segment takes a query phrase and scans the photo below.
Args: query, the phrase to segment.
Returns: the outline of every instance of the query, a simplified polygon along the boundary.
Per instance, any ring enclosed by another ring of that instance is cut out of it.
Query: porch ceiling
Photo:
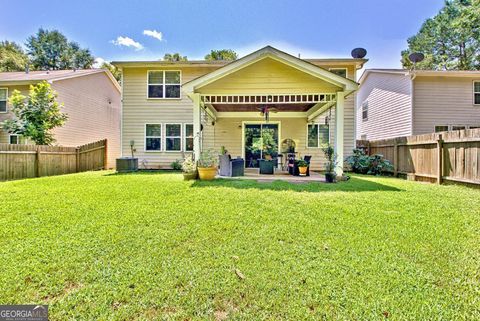
[[[280,112],[306,112],[316,104],[314,103],[294,103],[284,104],[280,103],[276,104],[267,103],[257,103],[255,104],[211,104],[216,111],[221,112],[257,112],[259,107],[262,107],[266,105],[272,108],[276,108]]]

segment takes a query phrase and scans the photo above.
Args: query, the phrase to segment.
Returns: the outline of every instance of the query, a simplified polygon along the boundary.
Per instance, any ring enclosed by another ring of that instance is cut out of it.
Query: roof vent
[[[364,58],[367,54],[367,50],[363,48],[356,48],[351,51],[351,56],[356,59],[360,59]]]

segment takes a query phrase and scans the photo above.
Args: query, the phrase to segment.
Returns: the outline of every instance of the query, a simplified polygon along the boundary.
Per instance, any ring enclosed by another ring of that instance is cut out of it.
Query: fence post
[[[36,147],[35,162],[35,177],[40,177],[40,151],[38,146]]]
[[[437,144],[437,166],[438,164],[437,173],[437,184],[441,184],[442,183],[443,169],[443,145],[442,134],[440,134],[438,135]]]
[[[107,168],[108,156],[108,152],[107,139],[104,139],[104,162],[103,169],[106,170]]]
[[[397,138],[394,138],[394,144],[393,149],[394,147],[393,154],[393,164],[394,170],[393,168],[394,173],[394,177],[397,177],[398,173],[398,145]]]
[[[76,172],[78,173],[80,170],[80,148],[78,147],[76,147]]]

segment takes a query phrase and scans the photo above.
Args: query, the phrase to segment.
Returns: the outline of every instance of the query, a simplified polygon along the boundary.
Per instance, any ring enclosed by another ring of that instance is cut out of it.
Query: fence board
[[[468,130],[463,130],[446,132],[439,134],[435,133],[405,137],[399,137],[391,139],[371,141],[361,140],[357,141],[357,146],[365,150],[368,155],[381,154],[392,162],[397,173],[410,174],[416,175],[420,177],[434,179],[441,183],[442,179],[466,183],[480,184],[480,129],[472,129]],[[395,156],[395,145],[397,145],[397,153]]]
[[[104,169],[107,160],[105,151],[107,147],[107,139],[76,147],[53,146],[33,145],[22,145],[0,144],[0,180],[10,180],[36,177],[57,175],[94,170]]]

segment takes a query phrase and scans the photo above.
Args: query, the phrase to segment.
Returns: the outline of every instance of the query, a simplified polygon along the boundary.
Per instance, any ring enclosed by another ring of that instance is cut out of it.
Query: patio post
[[[194,137],[193,142],[194,146],[193,150],[194,152],[194,156],[195,160],[198,160],[200,156],[201,150],[201,113],[200,98],[200,94],[196,93],[192,93],[191,96],[193,103],[193,127]]]
[[[337,156],[337,160],[338,164],[336,166],[335,171],[337,176],[342,176],[343,174],[344,147],[344,92],[337,92],[337,97],[335,115],[335,140],[334,149]]]

